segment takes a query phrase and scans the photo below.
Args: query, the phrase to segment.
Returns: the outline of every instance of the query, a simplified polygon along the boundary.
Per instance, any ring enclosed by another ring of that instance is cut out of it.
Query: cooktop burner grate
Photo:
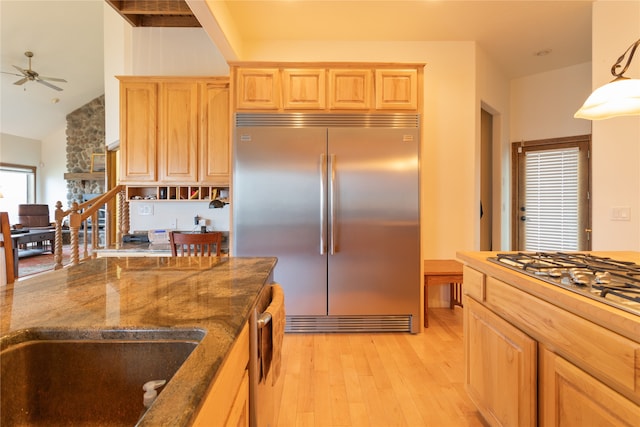
[[[545,252],[518,252],[516,253],[501,253],[494,257],[489,257],[488,260],[544,281],[561,287],[634,314],[640,315],[640,265],[630,262],[581,253]]]

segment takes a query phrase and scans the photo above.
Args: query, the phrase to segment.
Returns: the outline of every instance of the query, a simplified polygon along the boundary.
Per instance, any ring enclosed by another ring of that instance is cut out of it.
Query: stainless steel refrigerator
[[[232,197],[232,253],[237,256],[276,256],[278,260],[273,278],[284,287],[288,332],[329,331],[419,331],[420,286],[419,141],[419,116],[414,114],[346,115],[318,114],[242,114],[235,115]]]

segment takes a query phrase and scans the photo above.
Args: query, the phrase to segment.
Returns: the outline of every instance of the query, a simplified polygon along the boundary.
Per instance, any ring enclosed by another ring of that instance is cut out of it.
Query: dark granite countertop
[[[81,264],[18,281],[14,284],[0,287],[1,336],[26,328],[62,328],[76,330],[81,334],[103,330],[124,329],[156,330],[195,328],[206,331],[204,337],[140,422],[140,426],[171,425],[180,426],[189,424],[232,345],[247,320],[258,296],[264,286],[272,281],[272,271],[276,262],[276,258],[235,258],[143,257],[117,258],[96,258]]]

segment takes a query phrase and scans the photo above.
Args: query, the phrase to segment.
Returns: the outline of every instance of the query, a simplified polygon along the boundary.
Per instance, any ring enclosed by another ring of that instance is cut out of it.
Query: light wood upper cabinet
[[[326,71],[323,69],[284,69],[282,72],[283,107],[285,110],[292,109],[324,109],[326,106]]]
[[[227,84],[213,83],[202,83],[201,88],[201,123],[199,181],[203,183],[218,185],[228,185],[230,174],[229,119],[229,91]]]
[[[397,110],[395,109],[408,110],[417,109],[418,105],[418,79],[417,70],[413,69],[380,69],[376,71],[376,109],[381,110]]]
[[[232,86],[235,93],[233,111],[275,112],[308,111],[341,112],[376,112],[393,111],[420,112],[422,107],[422,81],[424,64],[351,63],[231,63]]]
[[[256,69],[238,69],[236,76],[238,83],[236,89],[236,109],[251,109],[274,110],[280,108],[280,77],[279,70],[275,68],[258,68]]]
[[[228,186],[230,180],[229,151],[229,78],[179,77],[118,77],[121,81],[121,123],[121,172],[120,181],[129,184],[169,184],[192,185],[203,184],[221,186]]]
[[[120,161],[121,165],[120,178],[124,181],[153,182],[157,181],[156,169],[157,161],[156,157],[157,127],[157,112],[158,104],[157,87],[156,83],[136,82],[121,83],[120,92],[120,132],[121,156]]]
[[[367,110],[371,108],[371,99],[373,91],[372,80],[372,70],[364,69],[331,69],[329,72],[329,96],[331,109],[362,110]]]
[[[198,115],[199,111],[198,98],[198,84],[194,82],[168,82],[159,84],[160,96],[159,156],[159,182],[197,182],[198,178],[197,169],[199,130]]]

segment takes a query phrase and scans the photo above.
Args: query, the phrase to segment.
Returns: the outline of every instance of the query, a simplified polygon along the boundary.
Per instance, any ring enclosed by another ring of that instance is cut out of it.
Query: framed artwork
[[[98,172],[105,172],[106,168],[106,155],[104,154],[92,154],[91,163],[91,173]]]

